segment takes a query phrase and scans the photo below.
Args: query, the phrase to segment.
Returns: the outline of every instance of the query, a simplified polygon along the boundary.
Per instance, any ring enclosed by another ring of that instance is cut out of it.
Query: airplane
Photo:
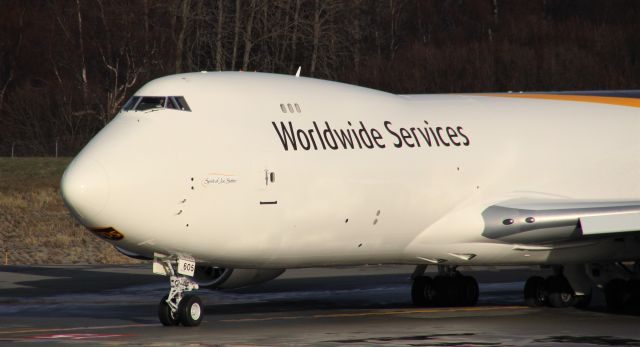
[[[594,287],[603,288],[609,308],[620,309],[640,301],[640,140],[640,99],[631,94],[609,95],[597,92],[400,95],[332,81],[267,73],[235,72],[193,72],[162,77],[146,83],[70,163],[61,180],[61,194],[72,215],[90,231],[130,257],[153,260],[153,272],[170,277],[170,291],[158,304],[158,318],[164,326],[199,326],[204,314],[202,300],[191,292],[199,288],[221,289],[242,287],[274,279],[289,268],[374,264],[413,264],[411,299],[416,306],[457,306],[477,304],[479,294],[477,280],[460,272],[458,267],[529,265],[550,266],[554,274],[546,278],[534,276],[527,279],[523,295],[528,306],[588,306]],[[429,265],[439,269],[434,277],[424,275]]]

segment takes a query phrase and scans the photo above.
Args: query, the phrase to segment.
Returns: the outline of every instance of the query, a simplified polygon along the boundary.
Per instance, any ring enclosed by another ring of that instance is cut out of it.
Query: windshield
[[[123,106],[124,111],[128,111],[134,108],[139,100],[141,98],[137,96],[133,96],[135,97],[130,98],[124,106],[124,108]]]
[[[165,104],[165,101],[166,97],[142,97],[142,98],[135,108],[136,111],[143,111],[151,109],[160,108],[164,108]]]
[[[187,102],[183,96],[134,96],[123,106],[123,111],[144,111],[151,110],[170,109],[190,112],[191,110]]]

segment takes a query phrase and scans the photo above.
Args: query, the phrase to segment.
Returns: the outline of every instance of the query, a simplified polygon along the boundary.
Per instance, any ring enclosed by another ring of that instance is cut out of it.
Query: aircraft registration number
[[[178,259],[178,263],[177,272],[180,274],[193,277],[194,276],[195,268],[196,266],[195,261],[186,259]]]

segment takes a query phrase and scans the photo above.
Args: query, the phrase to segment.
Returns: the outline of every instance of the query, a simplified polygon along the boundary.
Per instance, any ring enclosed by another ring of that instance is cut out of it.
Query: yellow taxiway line
[[[400,315],[406,315],[430,313],[476,312],[510,311],[526,309],[529,307],[523,306],[487,306],[485,307],[468,307],[446,308],[403,309],[387,309],[362,312],[331,313],[310,315],[288,316],[274,316],[258,318],[222,319],[216,321],[223,322],[239,322],[262,321],[287,320],[308,319],[342,318],[357,317],[387,316]],[[67,332],[76,331],[99,330],[152,327],[159,327],[159,323],[153,324],[138,324],[120,325],[92,326],[61,328],[20,329],[8,330],[0,330],[0,335],[38,333]]]
[[[219,321],[226,322],[264,321],[277,320],[308,319],[336,318],[353,317],[383,316],[394,315],[419,314],[424,313],[439,313],[462,312],[476,312],[499,311],[509,311],[525,309],[529,307],[523,306],[491,306],[489,307],[470,307],[448,308],[433,308],[417,309],[395,310],[381,310],[365,312],[340,313],[320,314],[305,316],[280,316],[257,318],[223,319]]]

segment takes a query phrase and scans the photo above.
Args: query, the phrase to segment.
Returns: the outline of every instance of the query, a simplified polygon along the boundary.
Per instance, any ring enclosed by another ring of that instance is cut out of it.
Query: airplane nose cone
[[[70,210],[86,227],[103,227],[94,220],[103,210],[108,200],[109,194],[108,178],[105,169],[97,162],[91,159],[85,157],[74,159],[64,173],[61,182],[61,191],[63,199]]]

